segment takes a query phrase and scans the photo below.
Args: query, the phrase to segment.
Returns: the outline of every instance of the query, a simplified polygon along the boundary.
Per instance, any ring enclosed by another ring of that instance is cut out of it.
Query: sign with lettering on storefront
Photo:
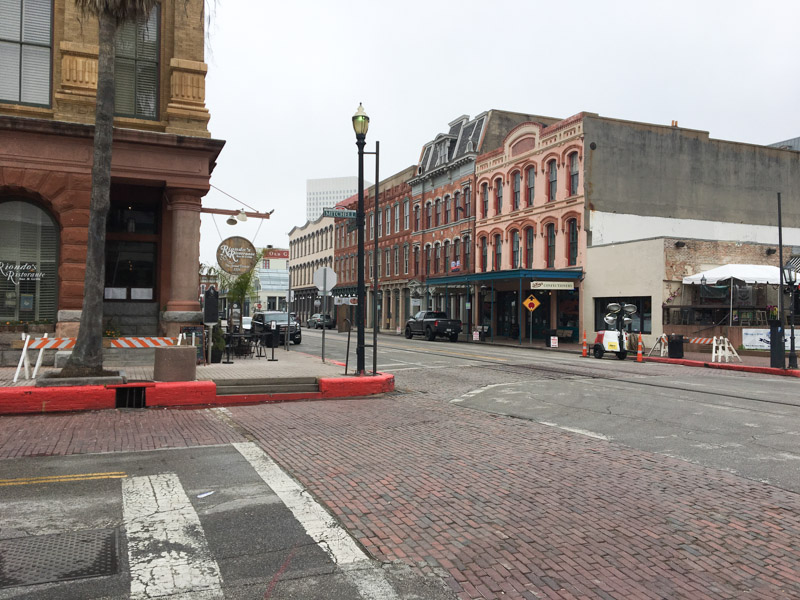
[[[16,285],[22,282],[38,281],[44,278],[45,273],[38,270],[36,265],[32,263],[24,263],[18,264],[0,261],[0,279],[4,279]]]
[[[226,239],[218,246],[216,256],[217,262],[222,270],[232,275],[237,276],[250,272],[254,267],[256,263],[256,250],[250,241],[245,238],[235,236]]]
[[[574,282],[554,281],[531,281],[530,289],[535,290],[574,290]]]

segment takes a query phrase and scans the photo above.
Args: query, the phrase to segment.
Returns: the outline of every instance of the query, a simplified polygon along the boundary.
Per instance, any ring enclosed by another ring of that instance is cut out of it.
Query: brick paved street
[[[180,447],[243,441],[251,436],[334,513],[371,555],[382,561],[400,561],[445,579],[461,598],[800,598],[800,496],[777,488],[681,461],[521,420],[464,409],[442,401],[475,386],[486,374],[475,368],[459,373],[459,390],[424,394],[407,388],[429,386],[417,373],[400,382],[409,391],[374,399],[292,403],[194,411],[113,411],[55,416],[0,418],[0,458]],[[524,379],[506,371],[504,380]]]
[[[232,409],[235,420],[246,424],[266,450],[327,503],[361,543],[380,560],[412,562],[427,572],[447,573],[450,585],[463,598],[800,598],[800,511],[800,498],[795,494],[662,456],[639,452],[586,437],[557,431],[532,423],[439,405],[428,400],[395,397],[374,401],[346,401]]]

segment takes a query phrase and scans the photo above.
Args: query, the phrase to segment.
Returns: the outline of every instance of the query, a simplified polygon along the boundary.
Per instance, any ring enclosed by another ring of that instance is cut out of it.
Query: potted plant
[[[211,363],[221,363],[222,357],[225,347],[225,342],[221,327],[215,325],[212,329]]]

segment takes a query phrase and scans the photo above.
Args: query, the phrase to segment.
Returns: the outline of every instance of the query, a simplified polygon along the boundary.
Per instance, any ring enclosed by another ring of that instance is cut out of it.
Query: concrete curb
[[[0,415],[34,414],[112,409],[116,408],[116,388],[146,387],[146,407],[151,408],[168,408],[226,406],[262,403],[362,397],[366,397],[393,391],[395,384],[394,375],[380,373],[375,376],[353,377],[319,377],[319,392],[259,394],[220,396],[216,395],[216,385],[211,381],[169,382],[150,382],[139,384],[97,386],[45,387],[41,388],[26,386],[0,388]]]
[[[659,357],[647,357],[644,362],[652,362],[672,364],[694,367],[702,367],[714,369],[738,371],[763,374],[793,377],[800,377],[800,370],[790,370],[777,368],[743,365],[727,363],[714,363],[701,361],[682,359],[674,359]]]

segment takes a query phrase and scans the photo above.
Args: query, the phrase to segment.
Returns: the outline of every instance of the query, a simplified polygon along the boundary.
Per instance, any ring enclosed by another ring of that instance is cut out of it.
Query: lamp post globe
[[[356,142],[358,149],[358,201],[356,217],[357,239],[357,294],[356,317],[357,326],[356,367],[357,375],[361,376],[365,375],[365,325],[364,321],[365,311],[365,266],[364,262],[365,246],[364,226],[365,222],[364,179],[363,163],[365,139],[369,124],[369,119],[361,103],[352,118],[353,127],[356,135]]]

